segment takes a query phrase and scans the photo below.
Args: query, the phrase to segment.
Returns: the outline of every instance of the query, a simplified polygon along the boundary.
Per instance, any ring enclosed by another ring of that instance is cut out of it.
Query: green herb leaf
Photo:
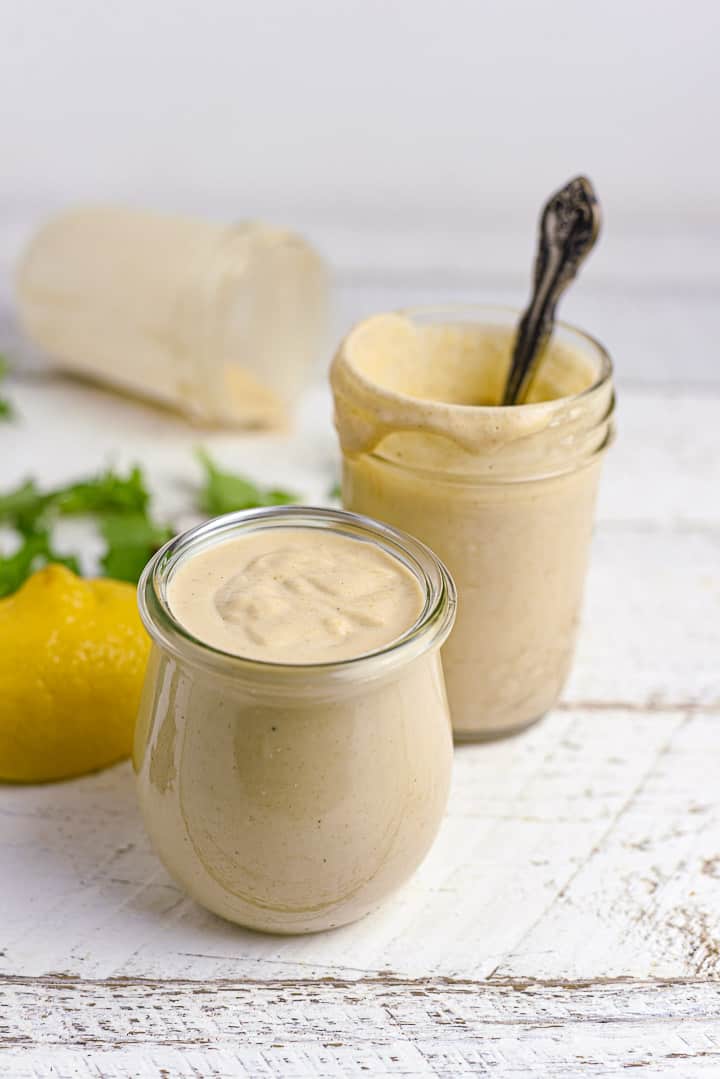
[[[137,582],[148,560],[173,534],[173,529],[156,524],[143,513],[117,513],[104,516],[100,525],[100,531],[107,544],[107,549],[101,560],[101,564],[105,573],[108,577],[133,583]]]
[[[79,575],[81,569],[75,556],[62,556],[53,550],[49,533],[44,529],[25,535],[22,545],[12,555],[0,558],[0,598],[16,591],[32,573],[50,563],[60,563]]]
[[[94,477],[46,492],[40,491],[34,480],[29,479],[0,497],[0,523],[9,524],[19,532],[25,541],[15,554],[0,561],[0,595],[6,595],[18,588],[34,570],[49,562],[60,562],[79,573],[77,558],[58,556],[51,547],[50,526],[56,515],[88,515],[102,518],[101,530],[109,545],[102,563],[108,575],[118,579],[136,581],[149,556],[170,537],[171,532],[152,523],[147,516],[148,494],[141,469],[134,467],[126,478],[110,469]]]
[[[132,513],[145,513],[149,498],[141,470],[135,466],[125,479],[110,469],[96,477],[43,493],[32,479],[26,480],[16,488],[0,496],[0,522],[12,524],[24,535],[37,531],[37,525],[41,517],[56,512],[66,515],[79,515],[111,512]]]
[[[62,515],[70,515],[106,513],[145,513],[149,502],[149,496],[141,469],[136,466],[132,468],[128,476],[124,478],[110,469],[90,480],[77,482],[57,491],[51,496],[54,504]]]
[[[36,531],[35,524],[52,498],[52,494],[41,494],[34,480],[28,479],[20,484],[15,488],[0,496],[0,522],[10,524],[17,528],[23,535],[28,535]]]
[[[0,421],[12,420],[15,416],[15,410],[10,401],[5,398],[0,397]],[[0,354],[0,382],[5,378],[9,370],[9,365],[5,357]]]
[[[284,505],[299,501],[299,496],[292,492],[276,488],[261,488],[245,476],[222,471],[215,464],[207,452],[201,448],[196,451],[196,455],[205,470],[205,482],[199,493],[198,499],[200,509],[211,517],[230,512],[258,507]]]
[[[341,486],[340,482],[337,482],[329,488],[327,496],[330,500],[340,501],[341,497]]]

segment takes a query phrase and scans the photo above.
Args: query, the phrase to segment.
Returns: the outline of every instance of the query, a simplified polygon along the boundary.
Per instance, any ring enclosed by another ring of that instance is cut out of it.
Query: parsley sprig
[[[203,448],[197,448],[196,456],[204,470],[204,483],[199,492],[198,500],[199,508],[210,516],[217,516],[225,513],[252,508],[285,505],[299,501],[299,496],[292,492],[277,488],[264,488],[259,486],[245,476],[221,470]]]
[[[76,556],[59,553],[53,545],[52,530],[60,517],[83,516],[93,520],[106,545],[100,561],[104,575],[116,579],[136,583],[148,559],[175,533],[172,526],[155,520],[150,511],[150,498],[143,471],[136,465],[124,475],[110,468],[89,478],[43,492],[32,477],[0,496],[0,525],[8,526],[18,534],[20,542],[13,554],[0,558],[0,598],[15,591],[31,573],[49,563],[61,563],[79,574],[79,561]],[[203,482],[196,492],[197,509],[210,516],[262,506],[284,505],[298,500],[298,496],[288,490],[261,487],[245,476],[220,469],[205,450],[199,448],[196,455],[203,468]]]
[[[21,546],[11,555],[0,559],[0,597],[15,590],[32,572],[51,562],[63,564],[79,573],[78,557],[61,555],[53,548],[52,527],[61,516],[88,516],[95,520],[107,546],[100,562],[107,575],[123,580],[136,581],[145,563],[154,551],[172,534],[172,529],[154,524],[148,513],[149,495],[141,469],[134,466],[125,477],[111,468],[94,477],[43,492],[31,478],[0,497],[0,523],[9,526],[19,534]]]
[[[26,579],[39,568],[50,563],[59,563],[79,574],[81,569],[76,557],[63,555],[53,549],[50,534],[46,529],[33,532],[23,537],[20,545],[12,555],[0,559],[0,598],[17,590]]]
[[[0,396],[0,421],[5,421],[12,420],[16,415],[14,407],[7,398]],[[9,365],[4,356],[0,355],[0,383],[4,380],[9,371]]]

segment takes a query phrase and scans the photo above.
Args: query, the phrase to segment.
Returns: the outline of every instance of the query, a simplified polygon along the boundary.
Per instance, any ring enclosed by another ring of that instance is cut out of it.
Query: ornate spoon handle
[[[598,235],[601,221],[600,208],[591,182],[581,175],[570,181],[567,185],[550,197],[543,210],[540,222],[538,248],[536,256],[532,297],[518,325],[511,364],[502,401],[503,405],[522,404],[536,369],[540,351],[552,332],[558,300],[577,272],[583,260],[592,248]]]

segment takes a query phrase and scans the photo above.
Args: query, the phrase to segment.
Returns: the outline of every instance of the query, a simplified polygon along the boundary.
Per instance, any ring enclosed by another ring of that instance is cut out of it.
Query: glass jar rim
[[[450,411],[481,413],[505,412],[509,409],[521,409],[528,412],[543,409],[547,410],[549,406],[565,407],[582,400],[608,383],[613,374],[613,364],[609,352],[599,340],[580,328],[563,320],[555,320],[555,328],[573,334],[590,347],[599,362],[598,373],[590,385],[576,393],[553,398],[549,401],[530,402],[517,405],[481,405],[450,402],[437,402]],[[439,316],[451,316],[456,319],[465,313],[476,321],[479,315],[494,313],[513,317],[515,323],[523,313],[523,309],[512,305],[476,303],[472,304],[420,305],[376,313],[360,321],[348,333],[341,347],[342,352],[357,329],[382,314],[398,315],[412,320],[431,319],[440,321]],[[366,377],[364,373],[353,366],[353,374],[360,382],[379,390],[390,399],[420,401],[424,399],[390,389]]]
[[[401,474],[410,474],[417,479],[424,479],[428,484],[437,483],[440,478],[443,484],[455,488],[465,488],[476,490],[481,487],[495,487],[510,486],[514,488],[530,487],[534,484],[560,479],[570,472],[576,473],[592,466],[608,451],[615,439],[615,429],[611,414],[603,420],[605,431],[603,439],[582,462],[571,467],[558,467],[554,469],[531,474],[509,475],[500,473],[488,474],[481,474],[469,472],[440,470],[407,463],[382,454],[380,450],[368,452],[367,457],[385,468]]]
[[[141,618],[152,639],[175,656],[232,677],[257,674],[293,680],[301,679],[314,672],[323,672],[335,679],[374,673],[380,675],[442,644],[453,626],[457,602],[455,585],[447,568],[429,548],[411,535],[368,517],[342,510],[320,507],[293,505],[239,511],[211,519],[180,534],[169,541],[148,562],[138,583],[138,604]],[[326,529],[355,538],[379,543],[387,553],[396,558],[413,574],[423,590],[424,605],[416,620],[404,633],[378,649],[339,661],[296,664],[247,658],[215,647],[195,636],[174,616],[167,599],[166,587],[173,570],[192,553],[231,539],[243,532],[282,527]]]

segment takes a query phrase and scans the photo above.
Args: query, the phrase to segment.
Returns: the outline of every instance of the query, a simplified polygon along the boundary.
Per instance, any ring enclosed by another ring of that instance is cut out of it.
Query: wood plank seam
[[[193,990],[210,986],[214,989],[272,990],[324,988],[350,990],[366,987],[397,989],[422,989],[428,992],[491,990],[511,990],[519,993],[537,990],[590,990],[692,988],[706,989],[710,986],[716,987],[720,1006],[720,980],[688,976],[645,978],[621,976],[600,976],[592,978],[547,978],[493,974],[483,978],[458,977],[447,975],[409,977],[388,973],[379,972],[352,979],[333,976],[281,978],[219,977],[200,979],[171,977],[165,978],[128,975],[116,975],[105,978],[87,978],[73,974],[55,973],[33,976],[17,974],[0,974],[0,990],[4,987],[28,988],[45,987],[49,989],[100,988],[188,989]]]

